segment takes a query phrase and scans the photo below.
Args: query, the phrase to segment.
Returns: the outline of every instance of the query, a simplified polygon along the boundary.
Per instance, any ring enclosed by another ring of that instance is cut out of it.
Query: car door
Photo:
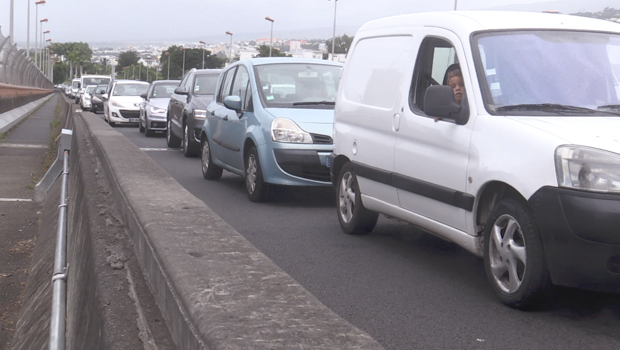
[[[467,167],[469,160],[469,147],[472,134],[472,119],[467,125],[458,125],[453,122],[440,120],[427,116],[424,112],[423,99],[424,93],[429,85],[443,84],[448,67],[458,62],[458,57],[465,57],[458,38],[453,33],[437,28],[428,28],[428,35],[421,45],[416,64],[415,71],[410,87],[402,89],[407,96],[403,96],[402,114],[395,146],[395,167],[394,182],[397,190],[401,208],[414,213],[418,224],[427,228],[438,222],[460,230],[465,230],[467,213],[472,212],[473,196],[467,193]],[[466,91],[472,89],[468,79],[467,68],[464,64],[461,68]],[[466,94],[463,98],[462,108],[467,105]]]
[[[224,97],[231,95],[240,96],[242,104],[240,114],[233,110],[224,107],[218,111],[218,117],[221,123],[221,133],[219,139],[223,154],[222,160],[227,164],[235,169],[242,170],[245,168],[244,161],[243,147],[246,135],[246,128],[248,120],[253,120],[253,109],[248,109],[251,95],[250,78],[248,71],[245,66],[239,65],[234,73],[230,90]]]
[[[182,115],[185,104],[187,101],[187,94],[181,94],[173,92],[170,99],[168,113],[171,124],[171,132],[172,132],[180,138],[182,134]],[[187,85],[191,85],[191,72],[185,75],[180,83],[178,88],[183,88],[187,91],[190,91],[191,87]]]
[[[236,70],[236,66],[225,71],[221,74],[218,89],[215,98],[215,102],[210,103],[207,109],[207,119],[206,121],[209,125],[208,129],[211,151],[213,160],[217,163],[222,163],[227,164],[224,158],[224,148],[229,147],[223,140],[223,136],[222,135],[224,122],[230,113],[224,106],[223,102],[225,97],[229,95]]]

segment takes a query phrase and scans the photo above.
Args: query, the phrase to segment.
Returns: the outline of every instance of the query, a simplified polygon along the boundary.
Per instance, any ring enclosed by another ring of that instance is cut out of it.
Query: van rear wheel
[[[378,213],[369,210],[364,207],[361,198],[358,182],[351,163],[346,163],[341,169],[336,186],[337,198],[336,197],[337,214],[341,228],[345,233],[357,235],[366,234],[372,231],[376,225],[378,218]]]

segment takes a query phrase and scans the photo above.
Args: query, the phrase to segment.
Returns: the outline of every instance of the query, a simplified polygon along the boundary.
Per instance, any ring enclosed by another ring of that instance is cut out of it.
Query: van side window
[[[427,88],[432,85],[448,85],[447,78],[448,71],[453,69],[458,62],[458,58],[452,44],[446,40],[434,37],[425,38],[422,43],[418,54],[409,97],[411,109],[424,113],[424,97]]]
[[[347,75],[354,78],[344,79],[342,89],[344,98],[351,102],[370,106],[382,109],[392,109],[398,101],[399,93],[404,78],[403,67],[410,67],[411,54],[415,46],[412,36],[397,36],[373,37],[360,40],[353,49],[348,62]],[[406,73],[407,77],[411,73]]]

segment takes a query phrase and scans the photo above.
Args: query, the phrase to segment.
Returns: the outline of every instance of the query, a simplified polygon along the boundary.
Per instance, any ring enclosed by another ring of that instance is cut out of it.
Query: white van
[[[76,103],[81,103],[81,98],[84,93],[87,86],[92,85],[106,85],[110,83],[111,77],[104,75],[95,75],[89,74],[91,75],[83,75],[79,78],[80,84],[80,88],[78,94],[75,95]]]
[[[611,22],[558,14],[471,11],[410,14],[372,21],[362,26],[355,36],[345,65],[336,103],[331,171],[338,198],[337,213],[343,232],[362,235],[374,229],[378,213],[406,221],[484,258],[486,274],[499,299],[508,306],[523,309],[538,305],[552,285],[620,292],[620,90],[616,79],[620,76],[620,25]],[[458,97],[446,78],[460,75],[465,93]]]
[[[70,98],[74,98],[75,99],[77,95],[78,96],[81,86],[81,79],[79,78],[73,78],[72,81],[70,91]]]

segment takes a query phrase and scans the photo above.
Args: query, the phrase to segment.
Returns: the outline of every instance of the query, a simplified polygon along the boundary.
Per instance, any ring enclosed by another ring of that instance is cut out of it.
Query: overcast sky
[[[46,0],[46,4],[38,5],[38,19],[49,18],[43,29],[51,32],[45,37],[56,42],[110,42],[171,41],[189,39],[227,42],[226,30],[235,33],[234,39],[250,40],[248,38],[269,37],[271,24],[264,19],[267,15],[275,20],[273,25],[274,37],[331,38],[334,18],[334,0],[105,0],[101,1],[87,0]],[[337,5],[337,35],[347,34],[352,36],[357,28],[366,21],[383,17],[416,12],[454,10],[455,0],[338,0]],[[618,0],[458,0],[458,10],[488,9],[507,6],[511,10],[539,11],[552,9],[568,13],[583,11],[600,11],[606,6],[614,7]],[[28,1],[30,1],[31,26],[30,35],[31,46],[34,46],[35,18],[35,0],[14,0],[15,11],[14,40],[23,46],[27,36]],[[3,35],[8,37],[10,30],[10,0],[0,0],[0,29]]]

